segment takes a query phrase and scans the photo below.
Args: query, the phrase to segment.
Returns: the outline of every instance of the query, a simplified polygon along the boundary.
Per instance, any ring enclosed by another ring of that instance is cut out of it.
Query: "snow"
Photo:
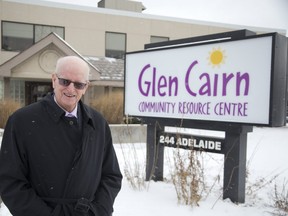
[[[115,148],[124,177],[122,189],[116,199],[114,207],[114,216],[128,216],[132,215],[143,216],[156,216],[160,215],[171,216],[179,215],[184,216],[192,215],[197,216],[223,216],[227,215],[240,216],[246,215],[260,216],[271,215],[278,212],[273,206],[274,186],[279,187],[279,192],[285,181],[287,185],[288,173],[287,153],[288,149],[288,125],[285,127],[274,128],[258,127],[253,127],[253,132],[248,134],[247,153],[247,168],[246,195],[245,203],[241,204],[232,203],[229,199],[222,200],[223,172],[223,155],[210,153],[201,153],[201,158],[205,179],[209,193],[206,193],[199,202],[199,206],[187,206],[178,203],[176,193],[174,186],[170,181],[170,174],[173,164],[171,160],[172,148],[165,147],[164,166],[164,176],[165,180],[163,182],[143,181],[145,177],[145,167],[146,147],[144,143],[128,144],[115,144]],[[133,189],[125,176],[125,170],[129,170],[130,174],[138,174],[139,185],[143,188],[137,189]],[[11,215],[7,209],[2,203],[0,210],[0,216],[9,216]]]

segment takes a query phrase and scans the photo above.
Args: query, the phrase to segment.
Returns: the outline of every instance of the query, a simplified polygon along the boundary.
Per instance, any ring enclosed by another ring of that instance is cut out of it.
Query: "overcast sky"
[[[138,0],[142,2],[146,9],[143,13],[149,14],[183,18],[206,21],[211,21],[230,24],[237,24],[247,26],[251,26],[267,28],[286,29],[286,36],[288,36],[288,0],[243,0],[239,1],[233,0],[142,0]],[[99,0],[45,0],[48,1],[54,1],[93,6],[97,7]]]

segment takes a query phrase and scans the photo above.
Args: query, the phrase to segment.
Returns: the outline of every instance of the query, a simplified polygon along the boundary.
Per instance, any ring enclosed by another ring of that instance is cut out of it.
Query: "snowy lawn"
[[[165,147],[164,168],[165,182],[144,182],[141,190],[132,189],[125,175],[125,170],[133,171],[137,167],[139,179],[143,179],[145,175],[145,166],[146,148],[145,144],[115,144],[115,147],[124,177],[122,189],[116,199],[114,207],[114,216],[160,216],[158,215],[172,216],[179,215],[184,216],[188,216],[192,215],[197,216],[229,216],[241,216],[245,215],[250,216],[267,216],[276,213],[281,214],[273,206],[274,188],[276,184],[280,192],[283,185],[288,179],[288,159],[287,155],[288,149],[288,126],[279,128],[268,128],[254,127],[253,132],[248,134],[247,167],[248,178],[246,184],[246,200],[244,204],[234,204],[229,199],[222,200],[223,172],[223,155],[218,154],[206,153],[202,153],[203,163],[202,165],[205,172],[205,180],[207,185],[207,189],[213,189],[208,193],[207,197],[203,197],[198,206],[187,206],[177,203],[177,198],[175,189],[173,184],[169,182],[171,166],[171,156],[172,148]],[[2,203],[0,210],[0,216],[9,216],[11,215],[7,209]]]

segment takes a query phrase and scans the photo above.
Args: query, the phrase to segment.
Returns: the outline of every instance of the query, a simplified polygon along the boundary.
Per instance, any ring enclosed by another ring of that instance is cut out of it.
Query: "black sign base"
[[[223,142],[224,144],[219,152],[215,151],[213,153],[219,153],[224,154],[224,171],[223,194],[223,199],[229,198],[234,203],[245,203],[246,162],[247,142],[247,134],[253,131],[253,126],[237,125],[233,125],[214,123],[210,123],[209,126],[204,124],[200,124],[190,121],[181,121],[179,125],[176,121],[163,120],[159,119],[157,120],[145,119],[145,123],[147,124],[147,150],[146,173],[146,180],[163,181],[164,153],[164,147],[169,145],[169,143],[164,144],[160,142],[160,137],[164,134],[164,126],[182,127],[191,128],[225,131],[225,138]],[[213,136],[210,140],[217,141]],[[195,150],[205,151],[205,149],[196,149]],[[170,136],[166,139],[169,141]],[[213,152],[208,150],[207,152]]]

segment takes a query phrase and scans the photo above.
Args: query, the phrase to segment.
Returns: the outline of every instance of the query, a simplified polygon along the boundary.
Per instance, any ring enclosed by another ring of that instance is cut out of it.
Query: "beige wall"
[[[233,29],[192,24],[193,23],[182,23],[180,21],[171,21],[164,19],[154,18],[140,13],[126,12],[100,8],[96,8],[91,11],[77,10],[43,6],[10,2],[0,0],[0,20],[37,24],[61,26],[65,26],[65,40],[75,49],[82,54],[88,56],[105,56],[105,31],[127,33],[127,52],[144,49],[144,44],[150,43],[150,36],[163,36],[168,37],[172,40],[182,38],[233,30]],[[17,53],[1,51],[0,58],[0,65]],[[125,12],[126,16],[123,15]]]
[[[215,33],[242,29],[244,27],[235,26],[223,27],[224,25],[218,25],[210,23],[200,24],[192,20],[178,19],[166,17],[154,16],[140,13],[124,11],[120,11],[102,8],[91,8],[78,6],[66,5],[51,2],[47,3],[38,1],[37,5],[17,3],[0,0],[0,19],[2,20],[37,24],[61,26],[65,26],[65,40],[75,49],[81,54],[87,56],[105,56],[105,31],[127,33],[127,51],[143,50],[145,44],[150,43],[150,36],[162,36],[169,37],[170,40],[190,37]],[[0,65],[18,53],[0,51]]]
[[[149,15],[140,13],[99,8],[92,8],[76,6],[33,0],[36,4],[24,4],[0,0],[0,21],[10,21],[19,22],[42,25],[60,26],[65,27],[65,41],[73,48],[82,55],[89,56],[101,57],[105,56],[105,31],[124,33],[127,35],[127,42],[126,47],[128,52],[144,49],[144,45],[150,43],[150,36],[159,36],[168,37],[172,40],[203,35],[243,29],[243,27],[211,24],[212,23],[196,22],[191,20],[179,19]],[[41,51],[22,63],[11,69],[11,77],[21,79],[25,79],[41,81],[51,81],[51,73],[45,71],[39,62],[41,55],[45,49]],[[101,83],[101,86],[91,86],[85,97],[85,102],[100,97],[104,92],[104,86],[110,85]],[[2,51],[0,48],[0,65],[17,55],[19,52],[14,52]],[[49,47],[53,50],[58,52],[57,47]],[[257,31],[252,28],[248,30]],[[0,27],[0,35],[2,35],[1,29]],[[0,44],[2,44],[1,37],[0,38]],[[4,78],[0,77],[0,82]],[[118,84],[111,86],[121,86]],[[59,51],[60,55],[64,54]],[[120,85],[123,86],[123,81]]]

